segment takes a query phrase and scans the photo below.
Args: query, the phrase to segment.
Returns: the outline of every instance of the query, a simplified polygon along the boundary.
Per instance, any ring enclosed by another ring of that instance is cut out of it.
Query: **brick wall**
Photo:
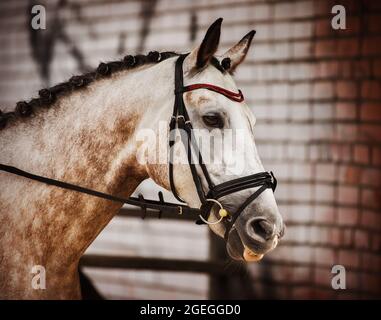
[[[260,39],[261,23],[253,22],[259,33],[253,64],[253,77],[248,80],[253,93],[253,110],[258,115],[257,141],[259,152],[267,166],[274,169],[281,178],[279,190],[276,196],[283,209],[288,226],[286,238],[277,252],[269,256],[265,264],[267,279],[263,282],[263,270],[260,266],[252,267],[256,282],[262,289],[259,294],[264,297],[273,296],[296,298],[333,298],[380,297],[381,284],[380,231],[381,225],[380,204],[380,162],[376,160],[380,151],[381,127],[379,61],[381,54],[379,18],[381,8],[373,1],[341,1],[347,10],[347,29],[334,31],[330,24],[331,9],[335,1],[276,3],[269,5],[271,13],[268,19],[272,34]],[[347,290],[335,291],[330,288],[332,264],[343,264],[347,271]],[[261,96],[256,95],[258,88]]]
[[[224,17],[221,45],[222,52],[253,28],[257,30],[253,48],[244,65],[238,70],[237,81],[257,117],[256,142],[265,166],[275,172],[280,181],[276,196],[288,227],[285,238],[277,249],[260,263],[250,267],[254,291],[259,298],[381,298],[381,194],[380,190],[381,178],[381,44],[381,5],[376,1],[232,1],[186,1],[154,0],[143,3],[138,1],[71,0],[59,10],[64,35],[56,41],[49,71],[49,82],[54,83],[90,66],[96,66],[100,60],[110,60],[126,53],[154,50],[187,50],[200,41],[208,25],[218,17]],[[207,232],[188,223],[176,222],[165,224],[159,221],[143,222],[136,220],[115,219],[98,238],[89,252],[204,259],[208,257]],[[11,109],[15,101],[32,96],[44,83],[43,65],[36,63],[41,50],[50,47],[40,39],[31,44],[27,27],[27,1],[16,0],[0,2],[0,71],[0,104]],[[203,298],[207,296],[207,280],[205,276],[145,272],[88,270],[99,287],[108,297],[151,298]],[[331,287],[331,269],[334,264],[343,264],[347,271],[347,290],[334,291]],[[347,11],[347,30],[331,29],[331,9],[334,4],[343,4]],[[54,12],[54,3],[50,0],[47,13]],[[191,244],[198,241],[197,250]]]

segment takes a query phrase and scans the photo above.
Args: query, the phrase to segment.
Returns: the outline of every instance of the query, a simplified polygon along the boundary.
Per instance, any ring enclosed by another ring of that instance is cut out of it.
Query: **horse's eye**
[[[202,116],[203,121],[207,126],[216,128],[220,128],[220,129],[224,127],[224,120],[219,113],[209,113],[207,114]]]

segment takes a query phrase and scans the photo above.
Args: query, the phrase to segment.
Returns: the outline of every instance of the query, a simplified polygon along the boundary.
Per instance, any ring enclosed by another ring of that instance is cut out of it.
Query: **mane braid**
[[[108,63],[101,62],[95,70],[84,74],[71,77],[68,81],[55,85],[49,88],[42,89],[38,92],[39,96],[38,98],[33,98],[29,101],[18,101],[14,111],[4,113],[0,109],[0,130],[6,127],[8,121],[17,119],[30,117],[34,112],[34,110],[42,106],[49,107],[61,97],[65,94],[85,87],[96,80],[108,77],[114,73],[124,70],[132,69],[147,64],[154,63],[158,63],[172,57],[180,55],[172,51],[162,52],[152,51],[145,55],[126,55],[122,60],[107,62]]]

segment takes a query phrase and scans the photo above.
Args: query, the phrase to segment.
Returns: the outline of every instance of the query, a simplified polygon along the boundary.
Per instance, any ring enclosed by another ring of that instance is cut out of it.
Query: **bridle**
[[[223,222],[225,227],[225,239],[227,239],[230,230],[239,216],[249,204],[255,200],[260,194],[268,188],[275,190],[277,181],[272,172],[262,172],[232,180],[227,181],[217,185],[213,183],[196,142],[193,132],[193,127],[183,100],[183,93],[200,89],[205,89],[213,91],[223,95],[229,99],[238,102],[242,102],[245,98],[240,90],[236,93],[220,87],[209,84],[195,84],[184,86],[183,75],[183,62],[188,54],[182,54],[177,60],[175,66],[175,99],[172,117],[170,123],[170,131],[169,148],[170,152],[169,167],[169,176],[171,191],[178,201],[184,202],[177,193],[174,181],[173,166],[173,146],[175,142],[174,134],[176,128],[184,130],[186,135],[181,135],[184,146],[187,146],[188,163],[201,205],[199,219],[196,224],[215,224]],[[253,194],[249,196],[239,208],[233,213],[228,213],[223,207],[219,199],[230,194],[254,187],[260,187]],[[193,159],[192,152],[192,148],[198,156],[198,163],[201,169],[203,175],[208,185],[208,192],[205,193],[199,173]],[[219,219],[213,223],[209,221],[208,217],[212,208],[216,203],[219,207]]]
[[[159,200],[152,200],[146,199],[142,196],[125,198],[116,196],[62,181],[30,173],[9,165],[0,164],[0,170],[53,186],[86,194],[108,200],[140,207],[144,218],[148,209],[159,210],[159,217],[164,210],[169,213],[188,214],[196,214],[201,218],[195,222],[199,224],[212,224],[223,223],[225,227],[225,240],[236,220],[246,207],[268,188],[275,190],[277,181],[272,172],[263,172],[227,181],[217,185],[213,183],[198,147],[194,136],[192,124],[183,100],[183,93],[200,89],[207,89],[223,95],[229,99],[241,103],[244,99],[241,91],[236,93],[214,85],[201,83],[184,86],[183,79],[183,62],[187,54],[178,56],[175,66],[175,99],[173,111],[169,126],[169,157],[169,176],[170,186],[173,194],[178,201],[185,203],[179,196],[176,190],[174,179],[173,164],[175,137],[176,129],[185,131],[187,135],[181,135],[182,141],[187,148],[188,161],[193,179],[201,204],[201,208],[193,208],[183,204],[172,203],[164,201],[163,194],[159,192]],[[224,209],[219,199],[227,195],[254,187],[260,187],[247,198],[235,212],[231,213]],[[208,187],[208,192],[204,191],[201,178],[193,161],[192,148],[198,156],[198,162]],[[208,220],[213,205],[219,205],[219,219],[213,222]]]

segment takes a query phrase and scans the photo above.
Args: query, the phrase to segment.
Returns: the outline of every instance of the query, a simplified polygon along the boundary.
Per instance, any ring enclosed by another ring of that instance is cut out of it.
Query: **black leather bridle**
[[[148,209],[159,211],[159,218],[162,211],[170,213],[187,214],[197,214],[200,219],[196,221],[197,225],[205,223],[210,224],[223,223],[225,227],[225,238],[227,239],[230,230],[239,216],[249,204],[255,200],[260,194],[268,188],[275,190],[277,182],[272,172],[262,172],[232,180],[227,181],[217,185],[214,184],[209,174],[198,147],[193,132],[193,128],[183,100],[183,93],[189,91],[201,89],[205,89],[213,91],[223,95],[229,99],[241,103],[244,99],[241,91],[235,93],[223,88],[209,84],[195,84],[184,87],[183,78],[183,62],[187,54],[183,54],[178,57],[175,66],[175,99],[173,111],[169,126],[170,133],[169,142],[169,178],[171,190],[176,199],[184,203],[177,193],[174,181],[173,164],[173,147],[175,143],[175,134],[177,129],[186,131],[186,135],[181,135],[184,146],[187,146],[187,150],[188,162],[201,204],[201,208],[193,208],[186,205],[167,202],[163,200],[163,194],[159,191],[159,201],[146,199],[142,196],[125,198],[112,195],[77,185],[27,172],[15,167],[3,164],[0,164],[0,170],[50,185],[86,194],[108,200],[140,207],[142,210],[142,217],[144,218]],[[259,187],[258,189],[246,199],[236,211],[232,213],[227,212],[223,207],[219,199],[227,195],[251,188]],[[202,182],[192,155],[192,148],[198,156],[198,163],[201,169],[203,175],[208,185],[208,191],[205,193]],[[216,203],[220,208],[219,213],[220,219],[214,222],[208,221],[211,210]]]
[[[175,142],[174,134],[176,128],[184,130],[186,135],[181,135],[184,145],[187,149],[188,162],[201,204],[200,220],[196,221],[197,225],[205,223],[212,224],[223,222],[225,226],[225,238],[227,238],[230,230],[239,216],[249,204],[253,201],[264,191],[268,188],[275,190],[277,183],[276,179],[272,172],[262,172],[232,180],[227,181],[217,185],[213,183],[203,159],[195,138],[193,134],[193,127],[183,100],[183,93],[190,91],[201,89],[211,90],[220,94],[231,100],[241,103],[244,99],[241,91],[236,93],[220,87],[208,84],[193,84],[188,86],[184,86],[183,75],[183,62],[187,54],[182,54],[177,60],[175,66],[175,100],[172,117],[170,123],[170,134],[169,146],[170,150],[169,169],[169,179],[172,192],[178,201],[184,202],[178,195],[174,182],[173,165],[173,146]],[[253,194],[249,196],[241,206],[234,213],[228,213],[218,200],[224,196],[254,187],[259,187]],[[208,185],[208,192],[205,193],[200,176],[197,170],[192,154],[192,148],[198,156],[198,163],[201,169],[202,173]],[[208,222],[208,217],[212,208],[216,203],[220,208],[219,213],[220,217],[218,221],[212,222]]]

